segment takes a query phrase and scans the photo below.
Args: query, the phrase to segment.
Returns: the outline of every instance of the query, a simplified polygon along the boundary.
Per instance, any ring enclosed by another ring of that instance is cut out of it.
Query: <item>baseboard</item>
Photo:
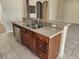
[[[64,20],[64,22],[72,23],[75,24],[79,24],[79,21],[70,21]]]

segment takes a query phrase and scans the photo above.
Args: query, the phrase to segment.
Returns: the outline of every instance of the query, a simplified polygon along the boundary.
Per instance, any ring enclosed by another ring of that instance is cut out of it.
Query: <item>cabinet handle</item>
[[[40,59],[42,58],[42,55],[40,53]]]
[[[38,38],[41,39],[43,38]]]
[[[42,56],[40,53],[40,58]]]
[[[42,47],[41,43],[40,45],[40,49]]]

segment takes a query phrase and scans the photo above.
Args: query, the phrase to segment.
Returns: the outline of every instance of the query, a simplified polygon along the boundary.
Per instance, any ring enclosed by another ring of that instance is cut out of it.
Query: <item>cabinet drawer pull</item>
[[[40,53],[40,59],[42,59],[42,55]]]
[[[42,56],[40,53],[40,58]]]
[[[42,45],[40,45],[40,48],[42,48]]]
[[[41,39],[43,38],[38,38]]]

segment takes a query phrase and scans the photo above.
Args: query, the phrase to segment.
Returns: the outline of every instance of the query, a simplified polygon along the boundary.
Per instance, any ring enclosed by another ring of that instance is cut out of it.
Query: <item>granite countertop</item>
[[[14,23],[25,28],[37,33],[38,33],[49,38],[52,38],[56,35],[60,33],[62,33],[63,30],[63,26],[65,26],[68,24],[62,23],[65,25],[61,26],[63,25],[60,23],[61,24],[60,26],[59,23],[57,23],[58,25],[55,27],[49,25],[47,26],[41,27],[43,28],[33,29],[24,25],[25,24],[27,24],[27,22],[19,21],[15,21],[12,23]],[[56,24],[55,22],[54,24]]]

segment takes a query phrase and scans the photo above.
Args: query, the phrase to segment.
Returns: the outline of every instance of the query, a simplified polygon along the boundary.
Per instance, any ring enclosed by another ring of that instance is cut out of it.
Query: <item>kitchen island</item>
[[[40,59],[56,59],[58,55],[60,50],[61,40],[63,29],[63,27],[59,25],[55,24],[49,24],[51,23],[45,24],[46,25],[40,28],[35,28],[35,29],[31,27],[25,26],[30,23],[27,22],[17,21],[16,22],[12,22],[14,31],[14,35],[16,36],[14,27],[18,27],[20,30],[21,40],[22,44],[23,44],[36,54],[38,56],[39,56]]]

